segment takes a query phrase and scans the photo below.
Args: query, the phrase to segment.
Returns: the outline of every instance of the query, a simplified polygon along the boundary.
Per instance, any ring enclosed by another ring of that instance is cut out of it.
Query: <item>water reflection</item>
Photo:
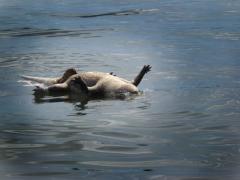
[[[38,104],[43,103],[50,103],[63,102],[67,102],[72,103],[81,102],[79,103],[83,106],[80,107],[84,107],[84,105],[88,103],[89,99],[89,97],[82,95],[73,95],[73,94],[62,96],[60,96],[65,94],[59,93],[58,95],[47,97],[37,94],[34,94],[34,102]]]
[[[101,96],[97,97],[90,97],[86,95],[82,94],[67,93],[69,94],[59,92],[57,93],[51,94],[51,96],[47,96],[40,93],[35,93],[33,94],[34,98],[34,102],[37,104],[44,103],[50,103],[63,102],[74,103],[72,104],[81,103],[76,106],[76,109],[84,110],[85,105],[90,101],[95,100],[132,100],[137,97],[137,95],[123,94],[118,94],[114,96],[110,97],[105,97]],[[145,107],[139,107],[142,108],[147,108],[147,106],[143,106]]]

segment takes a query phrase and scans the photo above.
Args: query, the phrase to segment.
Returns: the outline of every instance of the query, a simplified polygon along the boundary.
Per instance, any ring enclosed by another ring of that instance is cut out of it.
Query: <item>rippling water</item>
[[[48,0],[34,1],[0,0],[0,121],[0,171],[1,179],[121,179],[198,179],[239,179],[240,127],[240,63],[239,59],[240,53],[240,2],[232,0],[214,0],[210,1],[194,0],[177,1],[173,0],[133,0],[115,1],[111,0],[95,1],[86,1]],[[133,79],[144,64],[152,64],[152,70],[144,79],[139,88],[143,91],[142,95],[121,100],[93,100],[84,105],[77,101],[68,100],[64,97],[50,98],[40,101],[34,99],[31,86],[26,86],[19,81],[22,74],[36,76],[60,76],[67,67],[74,67],[80,71],[98,71],[113,72],[119,76],[129,79]]]

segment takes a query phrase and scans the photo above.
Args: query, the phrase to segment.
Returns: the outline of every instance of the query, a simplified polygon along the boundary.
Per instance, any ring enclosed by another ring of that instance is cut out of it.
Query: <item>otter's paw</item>
[[[152,70],[150,69],[153,68],[149,65],[144,65],[144,68],[143,68],[146,74],[147,73]]]
[[[42,87],[36,86],[35,89],[32,90],[34,91],[33,95],[38,96],[38,97],[43,96],[47,94],[47,89],[46,89]]]

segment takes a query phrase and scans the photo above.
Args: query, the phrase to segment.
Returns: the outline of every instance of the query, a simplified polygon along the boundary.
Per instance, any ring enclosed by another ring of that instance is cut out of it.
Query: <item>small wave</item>
[[[219,32],[221,33],[218,33],[215,35],[215,39],[230,40],[236,41],[240,39],[240,33],[238,32]]]
[[[92,14],[51,14],[51,16],[62,17],[72,17],[87,18],[91,18],[105,16],[122,16],[135,15],[144,13],[151,12],[159,11],[159,9],[133,9],[129,10],[125,10],[119,11],[108,12]]]
[[[124,133],[120,132],[112,132],[108,131],[110,132],[95,132],[92,134],[103,136],[111,137],[115,138],[113,137],[122,138],[138,138],[142,136],[135,134]]]
[[[211,131],[217,131],[228,130],[230,127],[227,125],[217,125],[219,126],[215,126],[203,127],[202,130]]]
[[[96,141],[82,141],[80,142],[83,146],[82,150],[89,151],[91,151],[101,153],[109,153],[126,154],[147,154],[152,152],[144,146],[124,145],[108,144]]]
[[[154,160],[150,161],[137,161],[133,162],[125,161],[127,162],[121,161],[117,162],[115,161],[93,161],[79,162],[82,164],[99,166],[112,167],[151,167],[172,166],[203,166],[203,164],[202,163],[197,161],[183,160]]]
[[[1,91],[0,89],[0,97],[4,97],[12,95],[12,93],[7,91]]]
[[[54,176],[54,177],[58,175],[66,175],[71,173],[65,172],[59,172],[55,171],[57,172],[33,172],[25,173],[13,174],[14,177],[14,175],[19,176],[31,176],[29,177],[34,176],[38,177],[41,176],[39,177],[50,176]]]
[[[85,37],[97,37],[99,36],[95,34],[92,32],[97,32],[102,31],[111,30],[113,29],[80,29],[72,30],[54,29],[43,29],[37,28],[23,27],[23,28],[5,29],[0,30],[0,38],[9,37],[17,37],[36,36],[43,36],[50,37],[69,36],[81,36],[81,35]]]
[[[2,68],[6,68],[15,67],[19,65],[18,62],[19,59],[16,57],[0,57],[0,67]]]
[[[0,144],[0,149],[22,149],[37,148],[41,148],[46,146],[43,144],[2,144],[1,146]]]
[[[32,87],[37,86],[44,88],[45,86],[43,84],[37,83],[31,81],[25,80],[18,80],[17,82],[25,84],[22,86],[28,86]]]
[[[207,31],[205,32],[189,32],[181,33],[181,35],[189,36],[190,34],[190,36],[207,37],[215,39],[223,40],[227,40],[236,41],[240,39],[240,33],[238,32],[217,32],[211,31]]]

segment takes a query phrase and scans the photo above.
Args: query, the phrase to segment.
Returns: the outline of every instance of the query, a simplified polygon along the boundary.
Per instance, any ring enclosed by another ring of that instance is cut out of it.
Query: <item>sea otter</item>
[[[47,85],[47,88],[39,87],[34,88],[35,94],[53,95],[56,93],[80,93],[89,96],[110,96],[118,94],[125,93],[137,94],[139,91],[137,87],[141,81],[144,75],[151,70],[151,65],[144,65],[142,69],[139,73],[134,79],[133,81],[129,81],[122,78],[116,76],[112,73],[96,72],[82,72],[78,73],[75,69],[71,68],[66,70],[62,77],[54,78],[33,77],[31,76],[22,76],[22,78],[40,83]]]

